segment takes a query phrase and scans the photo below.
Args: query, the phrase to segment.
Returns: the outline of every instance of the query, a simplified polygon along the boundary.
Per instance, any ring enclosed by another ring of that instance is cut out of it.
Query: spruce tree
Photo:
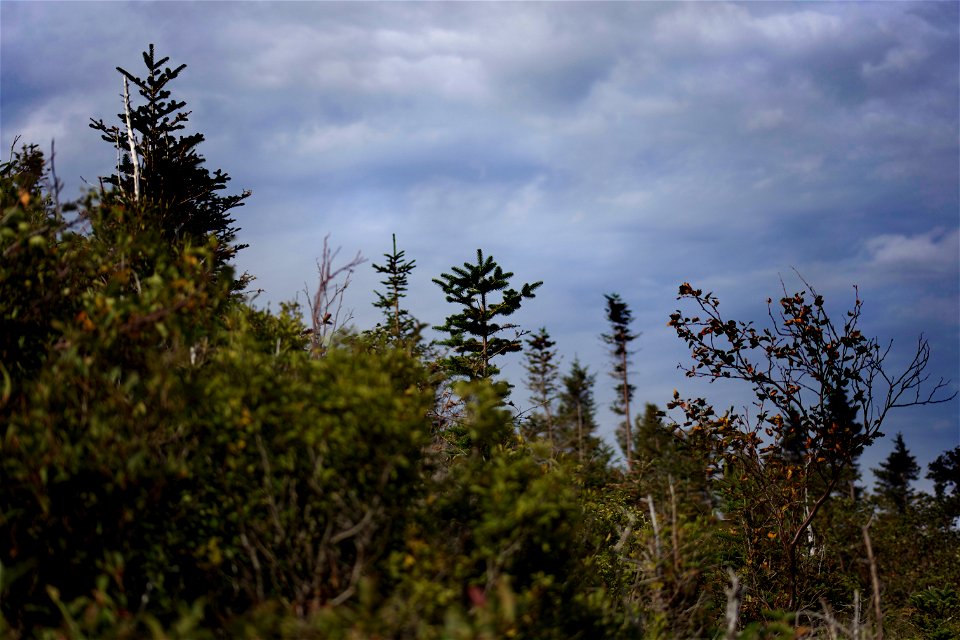
[[[521,334],[518,330],[513,338],[504,338],[498,334],[518,327],[514,324],[501,324],[501,319],[514,313],[520,308],[523,299],[535,297],[534,291],[542,285],[542,281],[523,284],[519,291],[509,288],[513,273],[504,271],[490,256],[485,257],[479,248],[475,265],[464,261],[463,267],[453,266],[450,273],[445,273],[433,281],[445,292],[447,301],[462,306],[461,312],[448,316],[444,324],[436,328],[439,331],[447,333],[451,336],[439,344],[450,347],[454,353],[445,362],[450,374],[471,379],[490,379],[500,371],[490,362],[494,357],[522,350]],[[499,302],[495,299],[499,293]]]
[[[890,500],[900,514],[905,513],[912,494],[910,484],[918,478],[920,469],[915,458],[906,447],[901,433],[898,433],[894,440],[894,449],[878,468],[872,469],[877,480],[877,490],[878,494]]]
[[[531,393],[530,399],[536,408],[529,420],[529,430],[534,437],[545,433],[552,447],[556,447],[554,423],[555,422],[552,407],[558,388],[558,359],[555,344],[544,327],[527,339],[526,361],[523,366],[527,372],[526,386]]]
[[[376,272],[385,276],[381,283],[386,289],[386,293],[374,292],[377,297],[374,307],[382,310],[384,317],[384,326],[394,341],[418,342],[423,326],[405,309],[401,308],[401,299],[405,297],[409,285],[408,277],[415,267],[415,260],[405,260],[405,251],[397,249],[396,237],[393,233],[392,238],[392,253],[383,254],[386,261],[384,265],[372,264]]]
[[[120,125],[109,126],[102,120],[91,119],[90,127],[101,132],[101,137],[118,151],[117,173],[103,179],[104,183],[113,185],[122,201],[138,205],[137,218],[130,221],[137,229],[148,225],[170,243],[205,244],[210,234],[218,241],[214,259],[218,266],[227,263],[243,245],[233,244],[239,229],[229,213],[251,194],[248,190],[236,195],[220,195],[231,178],[219,169],[211,173],[204,165],[205,160],[197,149],[204,140],[203,134],[180,135],[191,112],[184,109],[186,102],[172,98],[168,87],[188,65],[182,64],[174,68],[166,66],[169,57],[157,58],[152,43],[142,57],[148,72],[144,79],[117,66],[124,79],[125,112],[118,114]],[[146,103],[134,108],[130,105],[127,87],[128,81],[134,85]]]
[[[636,387],[629,382],[629,357],[632,353],[629,344],[639,336],[629,329],[633,319],[631,310],[617,293],[605,295],[607,320],[610,324],[610,333],[601,335],[603,342],[608,345],[613,367],[610,375],[616,382],[616,397],[612,406],[614,413],[624,418],[618,429],[623,431],[623,435],[618,437],[626,445],[624,450],[628,473],[632,468],[632,436],[630,410],[630,402]]]

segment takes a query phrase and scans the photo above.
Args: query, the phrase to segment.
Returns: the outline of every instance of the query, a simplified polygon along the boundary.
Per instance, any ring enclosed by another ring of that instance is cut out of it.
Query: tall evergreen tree
[[[568,373],[562,377],[557,409],[557,438],[561,448],[571,454],[582,464],[599,462],[605,465],[609,457],[603,442],[596,434],[598,428],[594,391],[596,376],[589,372],[589,368],[583,365],[575,358]]]
[[[601,336],[604,343],[608,345],[613,367],[610,374],[616,382],[616,395],[612,408],[615,414],[623,416],[623,420],[617,430],[623,432],[622,440],[625,444],[624,450],[628,473],[632,468],[632,435],[630,409],[630,402],[636,387],[629,382],[629,358],[632,353],[629,346],[631,342],[637,338],[638,334],[632,332],[630,328],[633,318],[631,310],[617,293],[605,295],[606,303],[606,316],[610,326],[610,332]]]
[[[555,344],[544,327],[527,339],[526,361],[523,366],[527,372],[526,386],[531,393],[530,398],[536,409],[530,417],[529,423],[531,435],[545,434],[552,447],[556,446],[555,437],[553,404],[558,388],[558,359]]]
[[[231,178],[219,169],[212,173],[204,166],[205,160],[198,150],[205,137],[200,133],[181,135],[190,114],[184,101],[173,99],[168,86],[188,65],[182,64],[174,68],[165,67],[170,57],[157,58],[152,43],[142,57],[148,72],[144,79],[117,66],[124,79],[125,113],[118,114],[120,125],[109,126],[102,120],[91,119],[90,127],[101,132],[101,138],[117,149],[118,157],[117,173],[105,178],[104,182],[114,186],[124,201],[139,204],[137,218],[129,220],[137,229],[149,224],[169,242],[205,244],[209,234],[215,236],[218,244],[215,254],[217,265],[226,264],[243,245],[233,244],[239,229],[230,213],[250,195],[249,190],[235,195],[220,195]],[[136,88],[146,103],[132,109],[127,88],[129,80]]]
[[[898,433],[894,440],[894,449],[878,468],[872,469],[877,479],[877,492],[891,501],[899,513],[904,513],[912,495],[910,484],[918,478],[920,469],[915,458],[906,447],[901,433]]]
[[[392,237],[392,253],[383,254],[386,261],[384,265],[372,264],[376,272],[385,276],[381,283],[386,289],[386,293],[376,292],[377,300],[373,306],[382,310],[384,317],[384,326],[395,341],[418,341],[423,327],[406,309],[401,308],[401,300],[405,297],[409,284],[408,277],[415,267],[415,260],[405,260],[405,251],[397,249],[395,233]]]
[[[445,292],[447,301],[462,306],[461,312],[448,316],[444,324],[437,327],[438,331],[448,333],[451,337],[439,343],[451,348],[455,353],[446,360],[447,369],[453,374],[471,379],[490,379],[500,371],[491,361],[494,357],[522,350],[521,334],[518,330],[513,338],[505,338],[498,335],[506,330],[518,328],[515,324],[501,324],[501,319],[514,313],[520,308],[523,299],[535,297],[534,291],[542,285],[542,281],[523,284],[519,291],[509,288],[513,273],[504,271],[490,256],[485,257],[479,248],[475,265],[464,261],[463,267],[453,266],[450,273],[445,273],[433,280]],[[499,301],[494,300],[499,293]]]

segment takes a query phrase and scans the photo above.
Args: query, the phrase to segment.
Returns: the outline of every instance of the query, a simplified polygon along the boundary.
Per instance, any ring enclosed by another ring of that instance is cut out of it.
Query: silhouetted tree
[[[610,374],[616,381],[616,395],[612,407],[615,414],[623,416],[623,420],[618,428],[624,435],[618,437],[625,446],[624,452],[628,473],[632,468],[632,439],[630,404],[635,388],[629,381],[629,357],[632,353],[628,345],[639,336],[629,329],[633,319],[631,310],[617,293],[606,295],[606,316],[610,326],[610,333],[601,336],[604,343],[608,345],[613,367]]]
[[[703,399],[681,400],[677,393],[671,407],[681,407],[686,415],[685,426],[712,434],[726,468],[724,472],[730,494],[737,499],[729,501],[755,533],[751,549],[772,548],[762,563],[771,568],[786,560],[786,571],[769,571],[762,580],[787,578],[788,608],[795,607],[803,578],[797,552],[802,542],[813,549],[810,525],[864,448],[881,435],[880,428],[890,409],[945,402],[956,396],[942,397],[947,382],[941,380],[923,394],[930,349],[922,338],[912,359],[902,372],[892,373],[884,362],[889,350],[881,348],[877,340],[866,338],[858,328],[862,303],[858,296],[842,325],[835,324],[826,311],[823,297],[812,289],[781,297],[777,312],[768,298],[770,326],[759,330],[752,322],[726,320],[719,310],[720,301],[714,296],[683,282],[678,297],[691,301],[697,309],[689,316],[677,310],[669,322],[690,348],[694,364],[685,370],[687,376],[711,379],[739,379],[750,385],[756,397],[756,412],[751,420],[730,413],[718,416]],[[796,462],[784,457],[782,443],[798,426],[804,437]]]
[[[960,517],[960,445],[950,450],[946,451],[929,464],[927,478],[933,481],[936,497],[942,504],[948,517],[953,518]]]
[[[168,86],[186,67],[186,63],[173,68],[165,67],[170,57],[157,58],[152,43],[142,56],[148,73],[143,79],[117,66],[124,79],[124,113],[118,114],[120,125],[109,126],[102,120],[91,119],[90,127],[101,132],[101,138],[116,148],[118,156],[117,172],[102,180],[116,188],[124,202],[140,205],[136,215],[126,219],[135,229],[150,224],[169,242],[203,244],[211,233],[216,239],[215,261],[218,265],[226,263],[245,245],[233,245],[238,229],[230,212],[251,194],[248,190],[236,195],[220,195],[231,178],[219,169],[212,173],[204,166],[205,160],[197,149],[204,140],[203,134],[180,135],[190,115],[185,102],[172,98]],[[134,108],[130,105],[127,81],[133,84],[146,102]]]
[[[918,478],[920,469],[915,458],[906,447],[901,433],[898,433],[894,440],[894,449],[878,468],[872,469],[877,479],[877,492],[891,501],[900,514],[905,512],[912,493],[910,484]]]

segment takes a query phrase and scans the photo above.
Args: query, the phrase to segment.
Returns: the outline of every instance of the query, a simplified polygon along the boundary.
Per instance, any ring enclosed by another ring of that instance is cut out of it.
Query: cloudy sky
[[[188,67],[172,88],[192,109],[191,127],[208,138],[201,149],[210,166],[230,173],[234,188],[254,191],[238,215],[246,248],[239,266],[257,276],[261,305],[292,299],[311,284],[323,239],[376,261],[389,249],[391,232],[416,264],[409,305],[417,317],[436,326],[450,310],[432,279],[484,249],[521,280],[546,282],[516,318],[527,328],[546,326],[558,343],[566,368],[576,355],[597,373],[603,428],[612,429],[610,380],[605,376],[603,293],[618,292],[633,308],[641,333],[633,365],[638,402],[666,403],[675,387],[686,395],[704,393],[720,407],[749,401],[736,385],[695,386],[675,369],[688,353],[666,325],[681,281],[716,292],[730,317],[763,320],[766,297],[801,288],[797,271],[819,290],[839,317],[853,302],[856,283],[864,300],[864,331],[894,343],[891,364],[908,359],[921,332],[931,341],[931,376],[949,378],[957,390],[960,334],[958,64],[958,3],[448,3],[18,2],[0,2],[0,142],[7,150],[16,135],[47,148],[55,138],[57,169],[70,197],[111,170],[115,153],[87,126],[90,116],[111,121],[121,108],[119,65],[140,75],[146,45]],[[885,432],[901,431],[922,465],[960,442],[960,402],[894,413]],[[347,299],[360,327],[373,324],[376,277],[367,264],[356,274]],[[865,454],[862,467],[875,466],[891,449],[886,439]],[[519,359],[504,367],[519,382]]]

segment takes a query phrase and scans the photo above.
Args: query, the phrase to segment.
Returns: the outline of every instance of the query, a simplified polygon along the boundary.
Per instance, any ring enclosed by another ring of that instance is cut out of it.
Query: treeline
[[[358,258],[337,265],[337,252],[324,245],[316,291],[302,307],[288,303],[275,313],[254,307],[244,293],[250,278],[234,273],[236,210],[249,194],[224,195],[230,176],[205,169],[200,134],[182,135],[188,113],[167,87],[185,69],[155,56],[152,45],[144,55],[146,77],[119,70],[143,101],[135,108],[128,90],[117,125],[91,121],[118,158],[115,172],[80,202],[61,203],[52,165],[36,146],[26,145],[0,168],[0,634],[14,638],[635,638],[956,637],[960,632],[960,447],[944,453],[928,469],[935,496],[911,490],[921,471],[902,438],[879,468],[873,493],[860,486],[858,460],[892,409],[948,400],[943,384],[926,384],[927,343],[904,370],[891,370],[878,343],[859,331],[860,301],[836,323],[813,288],[773,301],[767,327],[723,317],[717,298],[684,282],[671,324],[691,349],[690,377],[739,379],[757,398],[751,416],[716,412],[705,399],[676,396],[666,407],[638,406],[630,379],[633,313],[616,293],[606,296],[610,365],[623,465],[597,433],[596,375],[576,360],[564,371],[548,329],[525,330],[508,320],[542,283],[522,283],[484,252],[435,279],[452,307],[434,343],[404,304],[409,276],[417,266],[395,243],[374,268],[383,278],[375,302],[383,321],[365,330],[344,328],[339,303]],[[526,390],[499,381],[498,357],[523,351]],[[534,408],[519,414],[510,399],[526,392]]]

